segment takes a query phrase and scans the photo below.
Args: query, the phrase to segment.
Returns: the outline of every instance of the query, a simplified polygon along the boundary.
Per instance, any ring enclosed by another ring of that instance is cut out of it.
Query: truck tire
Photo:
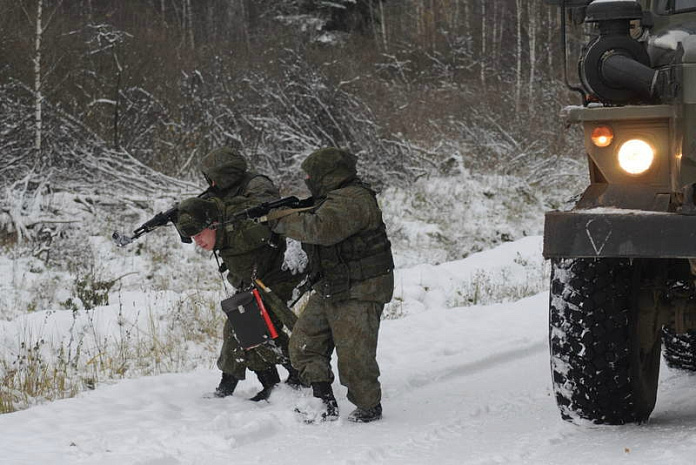
[[[663,330],[663,347],[664,345],[663,356],[667,365],[672,368],[690,371],[696,371],[696,332],[692,331],[682,334],[678,334],[671,328],[665,327]]]
[[[563,419],[577,423],[588,421],[595,424],[621,424],[646,421],[655,406],[660,362],[660,339],[659,335],[644,343],[648,350],[642,350],[639,330],[637,297],[641,274],[648,269],[647,261],[612,258],[579,259],[554,259],[552,263],[550,301],[550,341],[552,380],[556,400]]]

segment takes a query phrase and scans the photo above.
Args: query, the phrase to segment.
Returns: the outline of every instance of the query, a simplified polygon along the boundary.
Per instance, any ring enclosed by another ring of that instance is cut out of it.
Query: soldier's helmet
[[[179,205],[178,217],[175,226],[182,235],[186,237],[191,237],[196,235],[215,222],[220,222],[220,214],[216,201],[197,198],[184,199]]]
[[[248,169],[248,165],[244,157],[237,151],[229,147],[222,147],[213,150],[206,154],[201,160],[199,168],[210,185],[215,185],[218,189],[225,190],[239,183],[243,178]]]
[[[308,176],[306,182],[313,196],[318,197],[325,195],[330,191],[338,188],[357,177],[357,157],[350,153],[344,150],[336,148],[324,148],[316,151],[309,155],[300,166]]]

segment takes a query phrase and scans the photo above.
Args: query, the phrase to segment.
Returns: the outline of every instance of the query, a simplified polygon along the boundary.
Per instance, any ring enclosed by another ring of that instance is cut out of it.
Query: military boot
[[[376,406],[369,408],[365,409],[360,407],[351,412],[347,418],[349,421],[361,423],[366,423],[378,420],[382,418],[382,407],[380,402]]]
[[[301,398],[295,409],[295,411],[305,423],[310,424],[328,421],[333,421],[338,419],[339,414],[337,402],[333,394],[330,382],[311,383],[313,391],[313,398]]]
[[[255,372],[257,376],[263,387],[264,388],[249,400],[256,402],[263,400],[267,400],[270,396],[272,391],[276,385],[280,382],[280,378],[277,370],[275,366],[271,366],[273,367],[263,371]]]
[[[214,396],[216,397],[223,398],[232,395],[238,383],[238,379],[232,375],[223,372],[221,381],[215,391]]]
[[[333,421],[338,419],[339,415],[338,405],[332,390],[331,384],[327,382],[321,382],[317,383],[312,383],[313,396],[322,400],[325,409],[320,413],[321,421]]]
[[[309,384],[303,383],[300,378],[299,373],[290,363],[283,364],[283,366],[288,372],[288,377],[285,382],[289,386],[294,389],[299,389],[302,387],[309,387]]]

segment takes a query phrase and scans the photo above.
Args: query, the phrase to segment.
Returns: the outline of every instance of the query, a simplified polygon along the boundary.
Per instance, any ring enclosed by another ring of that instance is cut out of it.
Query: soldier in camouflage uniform
[[[301,241],[309,257],[310,274],[314,291],[293,330],[290,340],[290,355],[293,366],[299,370],[301,379],[312,386],[314,396],[323,401],[320,419],[333,420],[338,417],[338,406],[331,387],[334,377],[330,365],[331,354],[336,348],[340,383],[348,388],[348,399],[358,407],[347,418],[358,423],[379,420],[382,416],[381,393],[376,352],[381,313],[385,304],[391,300],[393,291],[393,261],[390,244],[374,191],[357,177],[355,157],[348,152],[334,148],[325,148],[312,153],[301,165],[307,175],[306,182],[315,200],[315,209],[290,214],[272,222],[273,232]]]
[[[221,271],[228,270],[227,279],[237,291],[250,288],[254,277],[259,279],[285,302],[290,301],[294,289],[301,279],[301,275],[294,275],[283,267],[286,245],[284,240],[270,230],[268,226],[247,220],[224,224],[236,212],[279,198],[279,193],[269,178],[248,171],[245,159],[231,148],[220,148],[208,153],[202,160],[200,168],[210,186],[209,194],[205,199],[197,198],[188,199],[180,203],[177,227],[181,233],[194,238],[199,246],[218,253],[223,263]],[[280,380],[275,364],[282,363],[289,373],[287,383],[298,387],[300,383],[296,370],[289,364],[288,337],[282,330],[282,322],[271,312],[271,316],[280,336],[274,341],[280,349],[280,353],[269,351],[266,345],[246,352],[235,338],[230,322],[226,321],[223,332],[223,344],[217,364],[222,373],[222,379],[214,395],[221,397],[232,395],[239,380],[245,379],[246,368],[255,372],[264,389],[251,399],[256,401],[267,399],[273,388]],[[218,229],[208,229],[214,221],[224,225]]]

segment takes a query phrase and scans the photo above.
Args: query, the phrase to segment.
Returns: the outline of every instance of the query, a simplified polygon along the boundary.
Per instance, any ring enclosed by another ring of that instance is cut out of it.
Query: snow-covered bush
[[[423,177],[406,188],[398,186],[386,188],[381,198],[385,219],[392,242],[398,252],[396,258],[398,267],[425,263],[436,264],[463,258],[473,253],[527,236],[541,234],[543,227],[543,213],[581,188],[577,180],[570,185],[548,189],[533,187],[520,177],[509,175],[487,174],[473,174],[467,170],[463,170],[459,175],[446,177]]]

